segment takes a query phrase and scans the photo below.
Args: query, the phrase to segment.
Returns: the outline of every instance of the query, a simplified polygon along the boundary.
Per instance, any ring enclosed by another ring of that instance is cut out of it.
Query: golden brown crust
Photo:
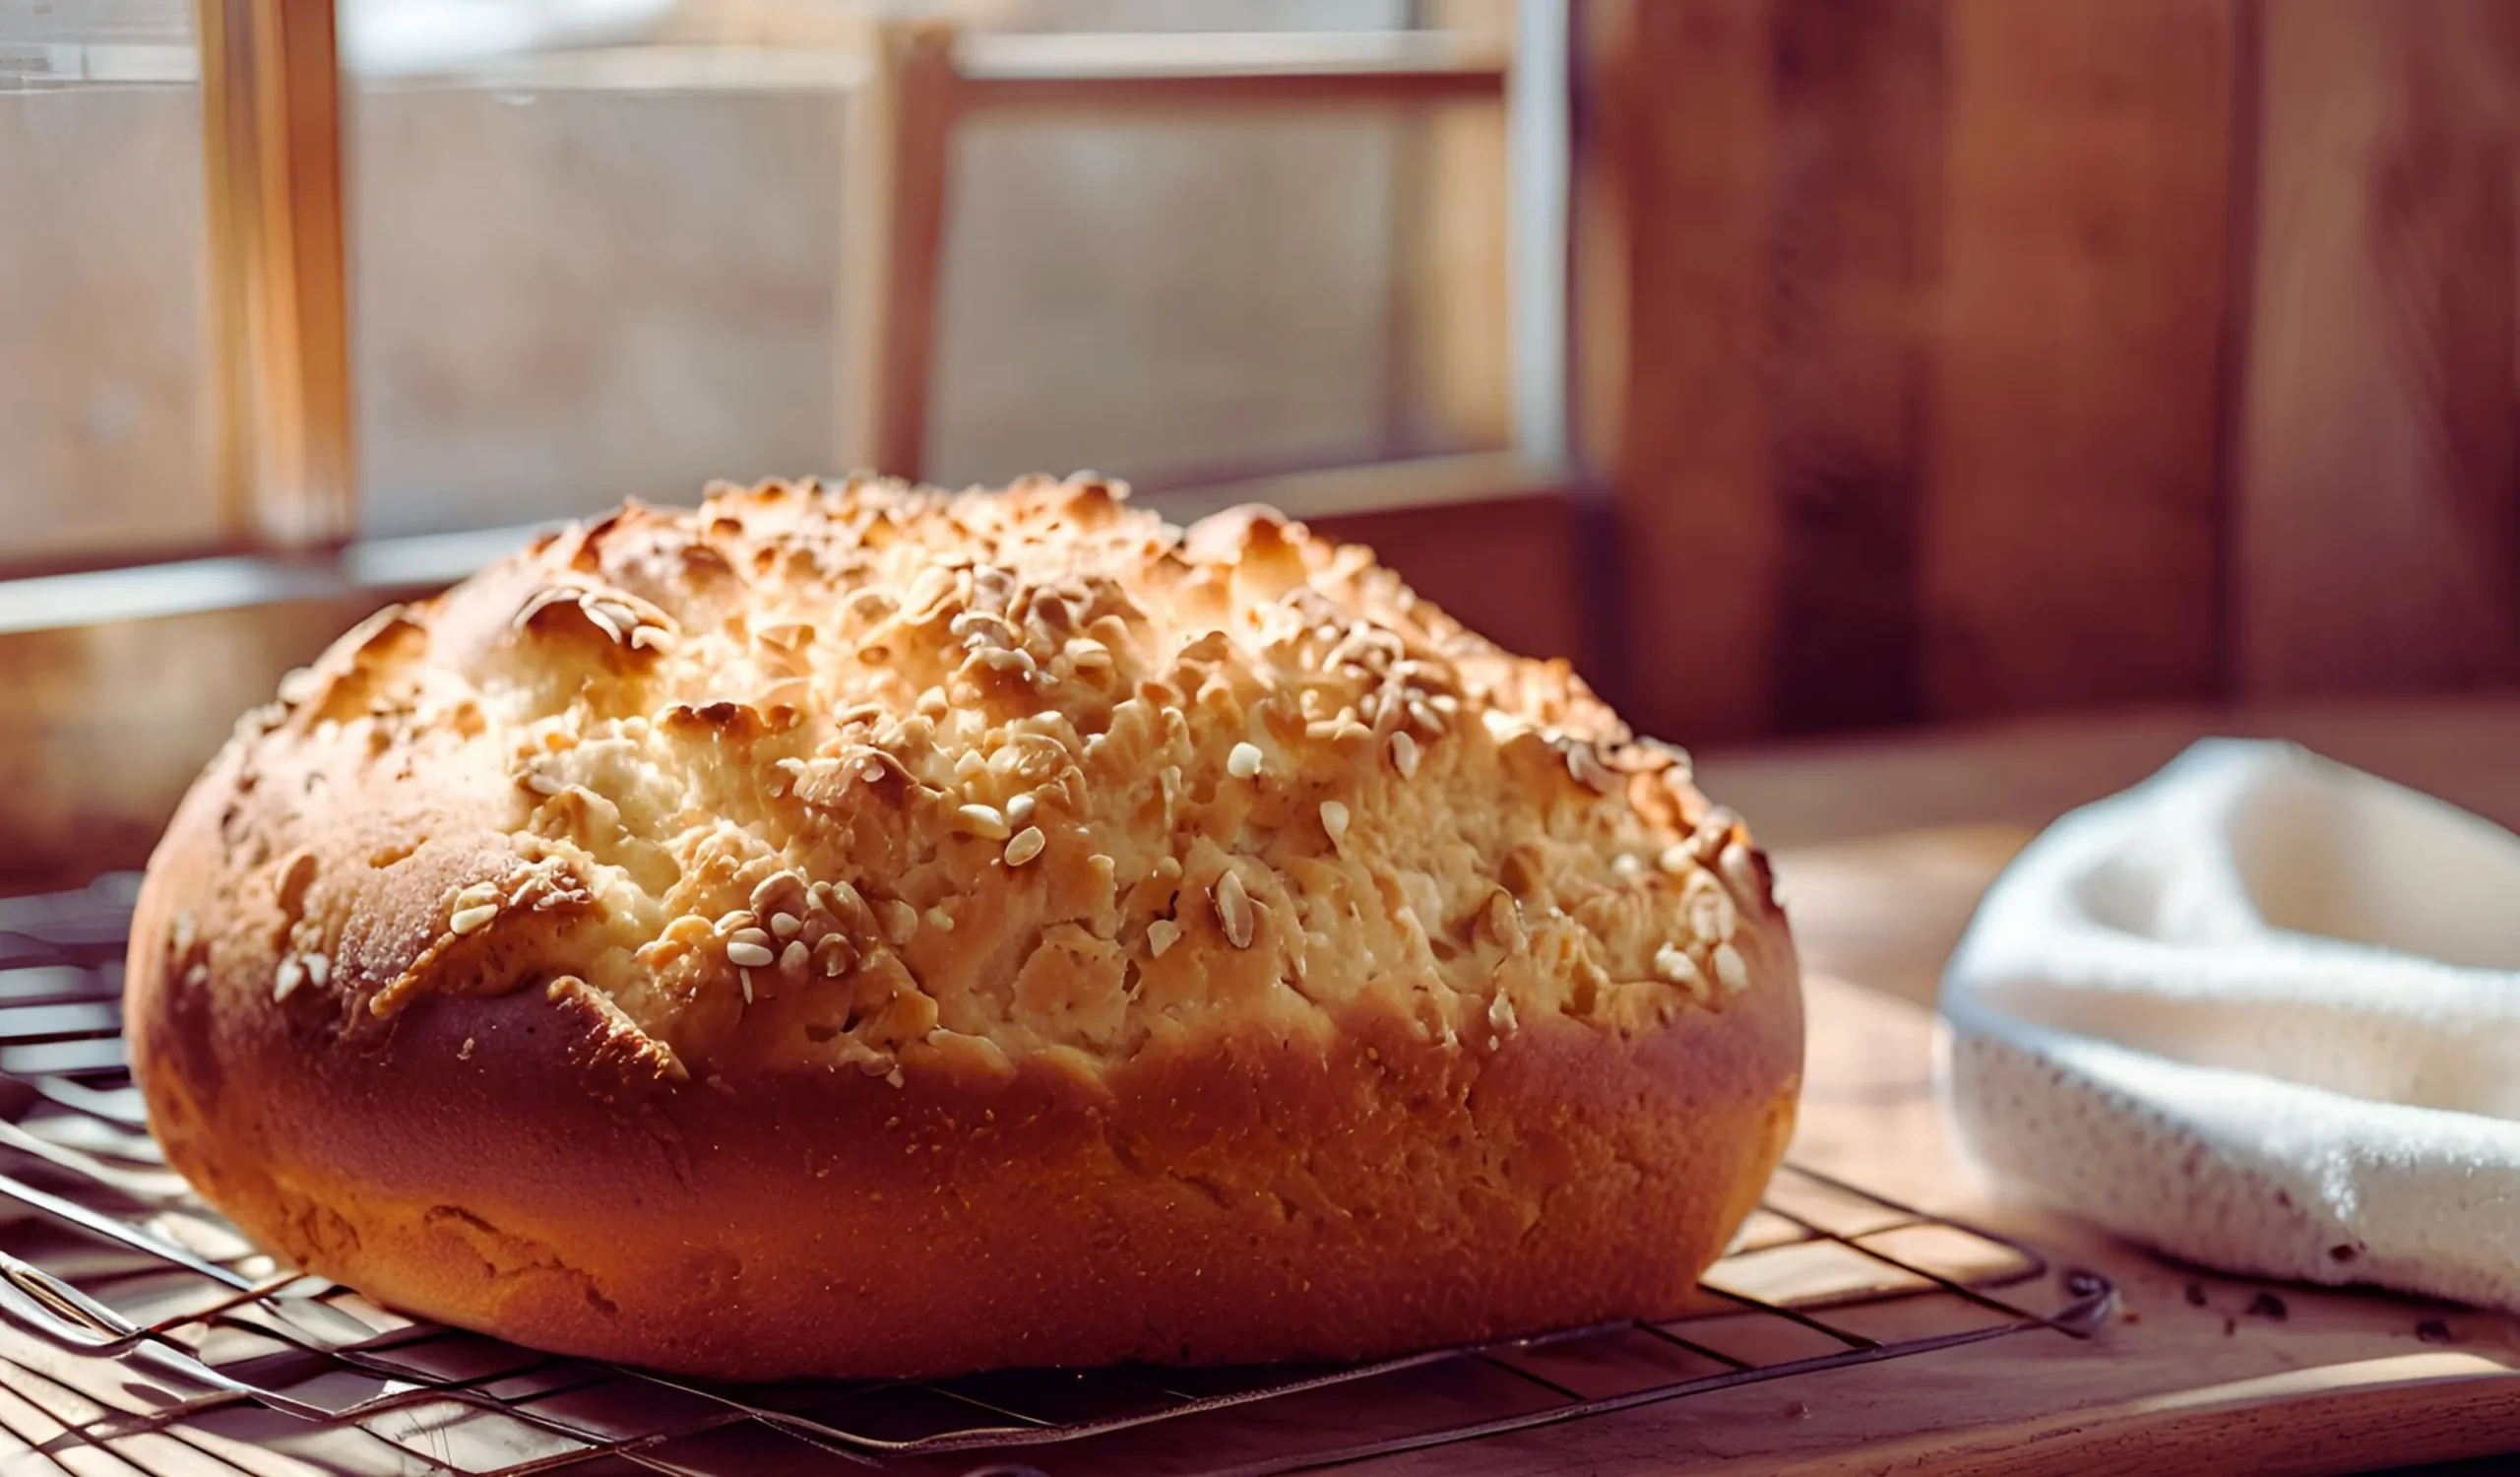
[[[1559,665],[1512,659],[1455,626],[1362,557],[1262,513],[1229,515],[1183,534],[1122,508],[1101,484],[1033,482],[989,502],[877,486],[721,493],[695,515],[634,511],[555,539],[417,609],[379,613],[249,720],[189,797],[153,864],[133,934],[128,1013],[137,1068],[169,1158],[253,1235],[394,1305],[553,1348],[721,1376],[933,1374],[994,1365],[1348,1356],[1675,1308],[1763,1185],[1790,1128],[1801,1045],[1793,946],[1747,833],[1696,793],[1674,752],[1636,744]]]

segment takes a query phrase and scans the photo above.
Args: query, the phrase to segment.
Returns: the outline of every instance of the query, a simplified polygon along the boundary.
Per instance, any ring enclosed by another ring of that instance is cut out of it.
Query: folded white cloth
[[[2281,743],[2202,742],[2139,788],[2067,815],[2036,840],[1991,888],[1943,980],[1942,1096],[1965,1149],[1992,1176],[2164,1252],[2230,1271],[2394,1288],[2520,1310],[2520,837],[2432,799]]]

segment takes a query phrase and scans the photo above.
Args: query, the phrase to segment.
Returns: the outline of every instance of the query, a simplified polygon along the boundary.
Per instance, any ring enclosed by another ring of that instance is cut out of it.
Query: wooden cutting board
[[[2017,1236],[2045,1250],[2059,1266],[2088,1266],[2113,1279],[2123,1295],[2120,1317],[2091,1342],[2037,1333],[1796,1379],[1747,1385],[1575,1423],[1368,1464],[1361,1470],[1462,1473],[1874,1473],[1989,1474],[2349,1473],[2413,1462],[2520,1450],[2520,1318],[2370,1292],[2326,1290],[2227,1277],[2174,1265],[2084,1225],[2011,1200],[1979,1181],[1955,1153],[1931,1090],[1935,1017],[1918,1001],[1816,974],[1806,985],[1810,1031],[1804,1110],[1792,1157],[1932,1211]],[[1978,892],[2023,836],[1973,831],[1782,859],[1779,871],[1816,962],[1861,959],[1881,966],[1912,995],[1928,983]]]

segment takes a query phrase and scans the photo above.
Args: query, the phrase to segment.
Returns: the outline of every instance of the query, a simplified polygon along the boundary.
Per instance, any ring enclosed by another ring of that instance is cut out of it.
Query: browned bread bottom
[[[1393,1014],[1354,1013],[1306,1039],[1164,1035],[1102,1080],[1038,1060],[1005,1075],[929,1060],[898,1086],[853,1072],[751,1075],[743,1084],[661,1081],[585,993],[421,998],[394,1017],[314,1018],[281,1009],[267,992],[171,977],[136,948],[130,1011],[135,1060],[168,1157],[250,1234],[305,1266],[408,1311],[548,1349],[722,1378],[929,1376],[989,1367],[1350,1358],[1677,1310],[1757,1197],[1790,1133],[1800,1062],[1800,999],[1783,917],[1743,934],[1753,982],[1718,1010],[1691,1010],[1631,1035],[1553,1016],[1487,1043],[1439,1044]]]

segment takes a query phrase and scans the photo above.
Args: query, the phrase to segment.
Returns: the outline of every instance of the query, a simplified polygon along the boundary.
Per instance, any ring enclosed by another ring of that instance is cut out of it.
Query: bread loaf
[[[697,512],[633,508],[551,537],[430,601],[378,612],[248,717],[185,801],[150,867],[130,950],[126,1027],[154,1125],[172,1163],[246,1231],[288,1258],[409,1312],[559,1351],[712,1377],[926,1376],[993,1367],[1346,1358],[1676,1310],[1755,1200],[1792,1126],[1802,1040],[1796,959],[1764,861],[1735,817],[1706,803],[1679,751],[1637,738],[1559,663],[1509,656],[1417,598],[1366,552],[1255,509],[1173,529],[1098,481],[1031,481],[1000,493],[944,494],[881,482],[715,489]]]

